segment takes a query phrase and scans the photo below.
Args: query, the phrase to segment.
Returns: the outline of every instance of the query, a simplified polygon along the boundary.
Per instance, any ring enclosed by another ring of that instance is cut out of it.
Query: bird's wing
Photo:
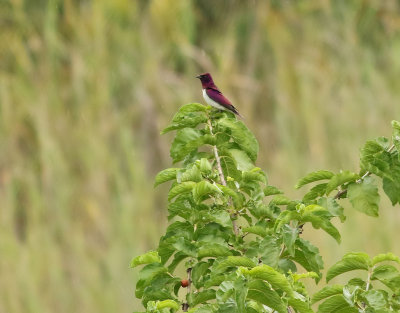
[[[238,113],[236,109],[228,99],[216,88],[207,88],[206,91],[207,95],[213,100],[219,104],[223,106],[227,109],[235,113],[235,114],[239,114]]]
[[[207,88],[206,91],[207,95],[213,100],[223,106],[228,107],[232,106],[231,102],[216,88]]]

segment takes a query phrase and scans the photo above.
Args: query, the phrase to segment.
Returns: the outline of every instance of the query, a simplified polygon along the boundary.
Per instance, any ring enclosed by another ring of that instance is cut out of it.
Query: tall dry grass
[[[199,82],[193,77],[200,72],[210,71],[219,86],[235,103],[260,142],[259,165],[268,171],[271,184],[278,185],[292,195],[301,195],[293,190],[296,179],[307,172],[321,168],[358,170],[358,150],[365,140],[381,135],[390,135],[390,119],[400,119],[400,6],[396,0],[253,1],[171,0],[134,1],[128,0],[35,0],[2,0],[0,7],[0,312],[129,312],[140,307],[133,295],[136,272],[128,269],[129,258],[154,246],[165,225],[166,186],[155,191],[152,187],[154,174],[170,164],[168,148],[171,137],[159,137],[159,130],[166,125],[177,108],[184,103],[202,101]],[[305,234],[321,248],[329,266],[343,253],[350,250],[364,250],[372,254],[389,250],[399,253],[399,207],[392,209],[384,199],[380,219],[372,219],[350,211],[348,222],[341,227],[345,241],[340,247],[324,235],[316,239],[315,233]]]

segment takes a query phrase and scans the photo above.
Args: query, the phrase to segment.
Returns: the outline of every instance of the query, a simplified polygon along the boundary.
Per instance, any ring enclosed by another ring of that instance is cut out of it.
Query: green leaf
[[[175,185],[169,192],[168,197],[168,201],[170,201],[177,196],[181,194],[187,193],[192,191],[195,186],[198,185],[194,182],[183,182],[183,183]]]
[[[319,184],[310,189],[310,191],[304,195],[303,200],[303,202],[307,202],[315,199],[319,197],[320,197],[326,193],[326,190],[328,183],[321,183],[323,184]]]
[[[297,272],[297,268],[295,263],[293,261],[286,258],[280,258],[278,262],[278,269],[284,273],[295,272]],[[318,281],[320,278],[317,279],[317,280]]]
[[[183,252],[184,251],[180,251],[176,253],[175,254],[172,261],[169,265],[168,267],[168,271],[172,273],[173,272],[174,272],[177,266],[185,259],[189,257],[189,255],[187,255],[187,251]],[[195,254],[195,250],[193,254],[194,256]],[[175,249],[175,246],[174,247]]]
[[[399,202],[400,202],[400,161],[398,155],[398,153],[394,153],[390,155],[390,162],[389,164],[390,168],[391,178],[384,177],[383,180],[383,189],[391,201],[393,206],[394,205]]]
[[[212,184],[207,181],[200,181],[200,182],[196,184],[193,190],[193,197],[196,202],[200,202],[203,200],[204,196],[208,196],[214,194],[219,194],[222,192],[221,191],[217,186]]]
[[[235,119],[225,117],[218,120],[218,126],[226,131],[230,131],[233,141],[238,144],[241,149],[246,152],[246,153],[254,163],[255,159],[256,160],[259,148],[257,140],[254,136],[245,125],[244,123]]]
[[[321,276],[320,272],[323,267],[323,262],[321,257],[319,253],[319,249],[311,244],[310,242],[301,238],[297,238],[296,244],[295,257],[292,259],[304,267],[307,271],[311,271],[315,272]],[[320,280],[318,278],[317,282]]]
[[[295,254],[295,243],[298,237],[299,231],[300,230],[296,227],[294,228],[289,225],[290,224],[286,224],[281,228],[281,232],[285,246],[289,254],[289,255],[294,256]]]
[[[220,152],[220,156],[221,166],[225,177],[232,177],[235,181],[240,181],[242,177],[241,171],[237,170],[236,164],[232,157],[228,153],[221,151]]]
[[[247,298],[254,300],[280,313],[287,313],[286,307],[282,301],[278,293],[273,290],[271,290],[265,282],[261,280],[254,280],[249,283],[249,288]]]
[[[161,171],[156,175],[154,187],[158,186],[160,184],[171,180],[176,179],[176,175],[178,170],[181,170],[178,168],[169,168]]]
[[[140,271],[139,274],[139,279],[136,286],[136,297],[141,298],[143,295],[143,291],[145,287],[149,285],[154,278],[160,275],[162,275],[168,271],[166,267],[163,266],[159,263],[153,263],[145,265]]]
[[[396,149],[398,152],[398,158],[400,162],[400,122],[395,120],[394,120],[391,122],[393,131],[392,134],[392,139],[394,146],[395,144]]]
[[[212,243],[208,244],[203,244],[199,247],[198,254],[198,258],[200,259],[206,257],[219,257],[232,255],[232,253],[229,248],[225,247],[225,246],[215,243]]]
[[[341,294],[343,293],[343,286],[341,285],[332,285],[330,286],[326,286],[314,294],[312,298],[311,303],[313,304],[331,296]]]
[[[210,264],[209,262],[198,262],[192,269],[191,276],[192,282],[197,289],[201,288],[204,284],[204,280],[207,272],[209,272]]]
[[[330,197],[326,198],[327,197],[322,197],[318,199],[317,204],[327,209],[333,218],[334,217],[339,217],[342,223],[346,220],[346,216],[344,214],[344,209],[337,203],[336,199]]]
[[[208,174],[212,172],[212,166],[210,162],[205,158],[201,158],[200,163],[200,171],[203,173]]]
[[[195,165],[192,166],[183,171],[179,171],[177,175],[177,179],[178,183],[189,181],[198,182],[202,180],[202,176],[200,171],[198,167]]]
[[[172,247],[172,243],[174,243],[176,239],[175,237],[170,238],[166,238],[166,236],[162,236],[164,237],[161,237],[160,242],[158,249],[158,254],[160,255],[161,259],[161,263],[164,264],[168,261],[171,256],[176,252],[174,248]]]
[[[330,179],[335,175],[332,172],[324,170],[320,170],[320,171],[311,172],[301,179],[298,182],[295,186],[296,189],[298,189],[305,185],[310,183],[313,182],[326,179]]]
[[[279,230],[282,226],[288,223],[293,220],[299,221],[301,220],[301,216],[299,212],[295,211],[285,210],[286,211],[282,211],[275,221],[275,227],[274,225],[275,230]]]
[[[266,175],[260,168],[256,167],[254,167],[254,168],[248,171],[243,171],[242,176],[242,181],[246,183],[251,182],[259,182],[265,184],[267,183],[267,179]]]
[[[195,129],[189,128],[185,128],[178,131],[173,142],[171,146],[170,152],[170,156],[172,157],[174,163],[175,163],[183,159],[185,156],[191,152],[191,150],[184,148],[187,146],[193,147],[193,143],[198,143],[194,146],[193,150],[197,148],[198,146],[202,145],[202,141],[199,139],[202,135],[201,131]]]
[[[345,183],[355,181],[360,177],[357,174],[346,170],[339,173],[331,177],[331,178],[326,188],[326,193],[327,195],[339,186],[340,186]]]
[[[145,264],[156,263],[160,263],[161,261],[161,259],[157,251],[150,251],[146,253],[141,255],[134,258],[133,259],[130,264],[130,267],[133,268],[139,265]]]
[[[384,179],[383,177],[383,189],[386,194],[389,198],[390,199],[393,206],[398,203],[400,202],[400,179],[395,179],[397,180],[393,181],[385,177]]]
[[[288,302],[288,304],[294,308],[297,312],[302,313],[314,313],[314,312],[310,307],[309,303],[296,298],[290,298]]]
[[[340,232],[336,228],[330,221],[329,219],[331,215],[326,209],[318,205],[308,205],[304,210],[301,216],[301,222],[311,222],[313,227],[313,228],[317,229],[321,228],[334,238],[339,244],[341,240]]]
[[[320,305],[317,312],[320,313],[358,313],[358,310],[353,307],[350,306],[346,300],[342,295],[335,295],[329,298]]]
[[[263,263],[272,267],[276,267],[278,263],[281,249],[281,245],[280,244],[275,236],[266,236],[260,243],[258,252],[260,256],[260,258]]]
[[[342,259],[334,265],[328,270],[326,280],[327,282],[339,275],[349,271],[358,270],[368,270],[370,263],[370,259],[368,255],[364,253],[349,253],[344,255]]]
[[[157,309],[171,308],[177,310],[181,307],[180,306],[176,301],[167,299],[169,300],[157,301],[156,307],[157,305]]]
[[[383,294],[383,292],[379,290],[370,290],[363,292],[361,295],[368,305],[376,310],[385,309],[387,305],[387,294]]]
[[[268,186],[264,188],[264,195],[267,196],[280,194],[284,194],[282,193],[284,192],[279,189],[273,186]]]
[[[196,148],[184,156],[183,161],[183,165],[185,166],[189,166],[196,162],[202,158],[210,159],[214,157],[215,156],[211,153],[211,149],[210,148],[208,152],[203,151],[199,151]],[[214,140],[212,139],[213,137],[209,135],[206,135],[199,139],[202,141],[202,144],[208,144],[212,145],[212,144]]]
[[[172,293],[173,288],[180,282],[179,278],[174,278],[169,275],[164,273],[165,274],[159,275],[150,281],[146,281],[141,286],[137,286],[144,282],[140,280],[137,285],[136,294],[139,292],[139,295],[142,291],[142,304],[148,307],[147,303],[150,301],[160,301],[170,299],[175,299]]]
[[[233,190],[230,187],[217,184],[218,187],[223,194],[228,197],[231,197],[235,207],[241,207],[242,203],[242,198]]]
[[[392,253],[390,252],[385,254],[380,254],[376,256],[372,259],[372,266],[377,264],[378,263],[388,261],[393,261],[399,264],[400,264],[400,258]]]
[[[209,288],[215,286],[220,286],[223,282],[228,280],[230,278],[226,277],[229,275],[223,275],[221,274],[217,275],[216,276],[214,272],[213,274],[209,280],[205,281],[204,286],[204,288]]]
[[[174,216],[179,216],[185,219],[185,220],[189,220],[193,213],[194,204],[192,200],[192,195],[187,193],[191,191],[189,189],[186,193],[178,195],[174,202],[170,202],[168,205],[168,211],[170,215],[168,216],[168,220],[171,220]]]
[[[234,282],[235,297],[234,298],[239,312],[245,312],[246,303],[246,299],[248,292],[248,284],[246,279],[242,276],[238,276]]]
[[[205,113],[203,112],[189,112],[183,113],[179,112],[177,113],[176,113],[173,119],[171,124],[162,131],[161,134],[164,134],[170,131],[185,128],[194,128],[198,125],[202,123],[206,123],[207,121],[207,117]]]
[[[378,193],[378,189],[371,177],[367,177],[360,183],[351,183],[348,187],[347,195],[351,203],[355,209],[364,213],[370,216],[377,217],[379,208],[378,205],[380,198]]]
[[[203,291],[197,292],[193,294],[192,299],[189,303],[191,307],[200,304],[205,304],[207,301],[212,300],[216,298],[216,291],[212,289],[208,289]]]
[[[361,149],[360,164],[363,172],[367,172],[368,171],[378,176],[382,177],[386,177],[392,180],[392,174],[390,168],[390,153],[386,151],[389,147],[389,142],[387,138],[381,137],[375,140],[367,141],[363,148]]]
[[[216,223],[208,223],[196,229],[195,235],[193,239],[197,242],[201,242],[201,241],[213,243],[219,243],[223,245],[227,246],[226,242],[231,235],[231,233],[227,231],[227,229]],[[215,215],[209,220],[214,221],[218,218],[224,220],[220,222],[225,222],[225,218],[223,215],[218,217]],[[202,216],[205,217],[207,220],[207,216]],[[204,220],[202,217],[200,220]],[[230,224],[230,229],[232,229],[231,226]]]
[[[285,196],[281,195],[275,195],[270,202],[270,204],[277,205],[288,205],[294,202],[294,201]]]
[[[236,163],[237,169],[243,171],[248,171],[254,168],[255,166],[253,162],[247,154],[243,150],[235,149],[230,149],[228,150],[233,159]]]
[[[213,217],[210,219],[217,223],[224,227],[231,228],[232,228],[232,221],[229,214],[226,210],[214,210],[216,211],[212,211],[209,216]]]
[[[188,309],[188,313],[209,313],[216,312],[215,310],[216,308],[216,304],[207,304],[200,307]]]
[[[225,281],[221,283],[218,290],[217,291],[216,295],[217,303],[221,304],[226,302],[229,298],[231,298],[234,293],[234,289],[233,282],[231,281]]]
[[[242,228],[243,232],[251,233],[254,234],[258,235],[262,237],[264,237],[268,234],[264,227],[260,226],[251,226],[247,227],[244,227]]]
[[[186,255],[193,257],[196,257],[196,246],[190,241],[182,237],[179,237],[173,244],[173,246],[176,250],[181,252]]]
[[[170,153],[174,163],[182,160],[189,155],[190,155],[197,151],[197,148],[201,146],[206,144],[213,145],[215,144],[215,138],[208,134],[202,136],[202,131],[196,129],[190,128],[185,128],[178,131],[173,142],[171,146]]]
[[[375,267],[371,276],[372,281],[373,280],[378,280],[392,290],[393,292],[398,293],[400,292],[400,274],[399,270],[395,267],[391,265],[387,264],[383,264]]]
[[[294,280],[294,282],[296,282],[301,279],[306,278],[311,278],[318,279],[319,277],[319,275],[317,273],[313,272],[309,272],[305,273],[296,274],[298,273],[291,274]]]
[[[293,296],[293,291],[285,276],[274,269],[270,266],[263,264],[250,269],[245,268],[240,266],[240,272],[245,275],[249,276],[256,279],[261,279],[266,281],[271,284],[272,287],[276,290],[281,290],[286,292],[289,296]]]
[[[250,259],[246,257],[240,256],[228,256],[225,260],[218,264],[217,269],[219,270],[230,267],[237,267],[241,266],[244,267],[248,267],[252,268],[256,266],[256,263],[255,263]]]
[[[197,112],[205,112],[208,110],[207,106],[202,105],[204,104],[196,103],[188,103],[190,104],[186,104],[180,107],[178,112],[182,113]]]

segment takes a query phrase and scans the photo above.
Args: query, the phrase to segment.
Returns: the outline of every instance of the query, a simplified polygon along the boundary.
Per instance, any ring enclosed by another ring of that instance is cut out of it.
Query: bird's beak
[[[201,77],[201,75],[198,75],[198,76],[195,77],[198,78],[200,79]]]

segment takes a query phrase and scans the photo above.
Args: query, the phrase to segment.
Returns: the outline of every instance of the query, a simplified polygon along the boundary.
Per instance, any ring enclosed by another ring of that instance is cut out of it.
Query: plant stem
[[[220,159],[217,148],[214,144],[213,149],[214,155],[217,163],[217,167],[219,174],[221,182],[221,184],[225,186],[227,185],[226,182],[222,169]],[[210,130],[211,135],[213,135],[213,130],[210,118],[208,121],[208,123]]]
[[[371,278],[372,273],[375,267],[374,265],[372,268],[368,273],[366,287],[366,291],[368,291],[370,286]]]
[[[187,269],[187,278],[188,282],[187,293],[190,294],[191,292],[191,282],[192,284],[191,277],[191,273],[192,269],[191,267]]]
[[[347,193],[347,189],[341,189],[343,190],[339,190],[338,192],[334,197],[334,199],[339,199],[343,194]]]
[[[227,185],[222,168],[220,159],[217,147],[218,146],[214,145],[213,148],[214,155],[216,160],[218,172],[220,177],[221,183],[222,185],[227,186]],[[235,235],[238,235],[238,230],[235,218],[235,214],[231,214],[231,217],[233,228]],[[213,135],[213,129],[210,118],[209,120],[208,118],[208,125],[210,129],[210,134]]]
[[[279,257],[280,258],[283,254],[285,250],[285,245],[283,245],[280,252]]]
[[[187,270],[187,277],[188,283],[187,290],[187,294],[188,296],[191,292],[191,282],[192,284],[191,277],[191,273],[192,269],[190,266]],[[187,303],[183,303],[182,308],[183,312],[187,312],[189,308],[189,304],[186,302]]]

